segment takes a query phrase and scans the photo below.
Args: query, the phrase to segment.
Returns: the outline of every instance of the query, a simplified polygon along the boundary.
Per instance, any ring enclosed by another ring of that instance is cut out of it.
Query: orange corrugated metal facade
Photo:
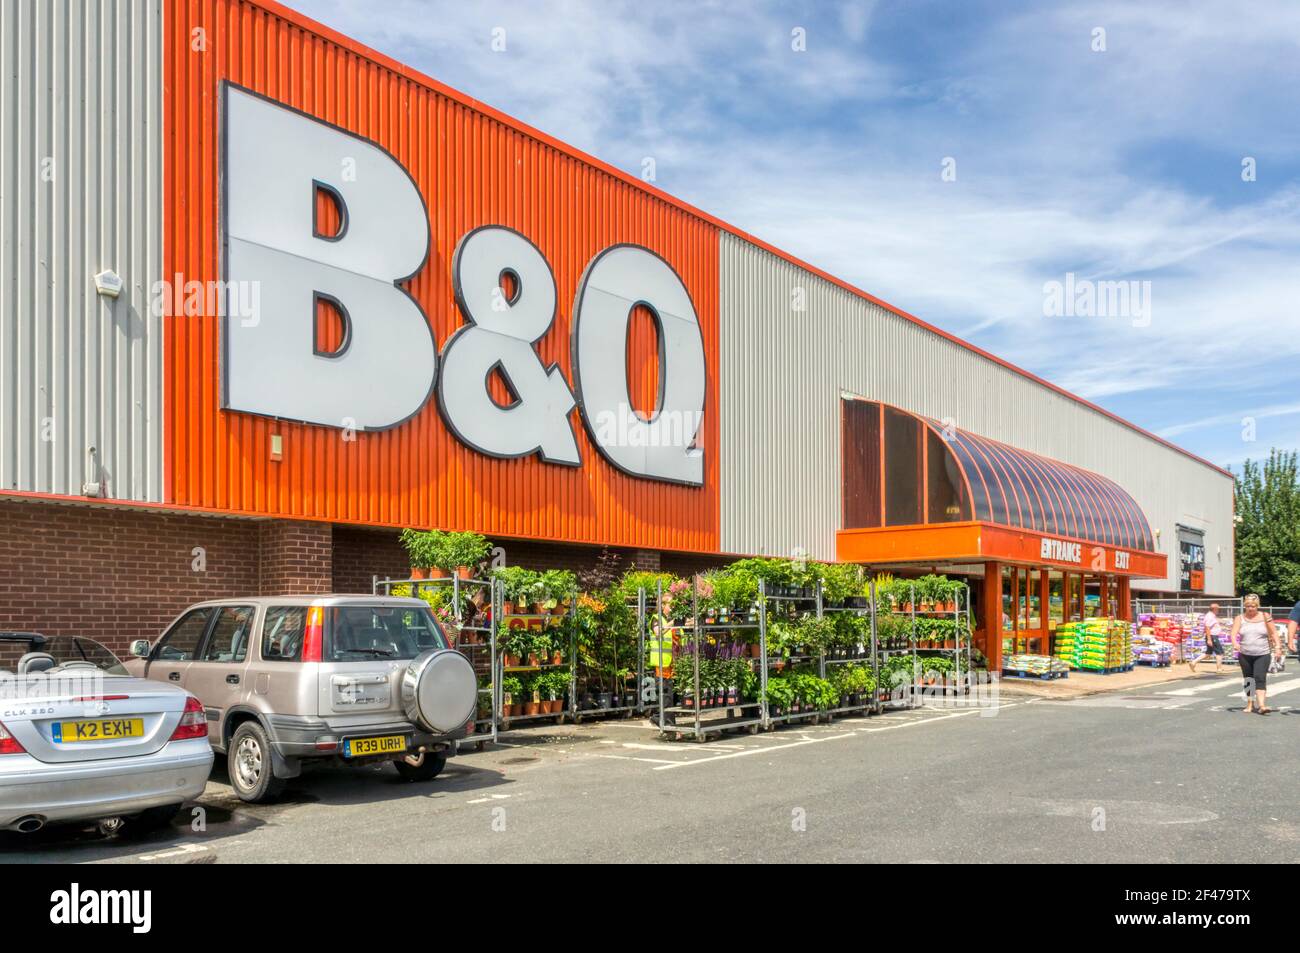
[[[404,286],[427,314],[440,348],[463,322],[451,290],[451,259],[458,240],[476,226],[492,224],[516,228],[536,244],[554,271],[560,307],[555,324],[537,346],[543,363],[558,363],[571,383],[569,324],[578,281],[593,256],[614,243],[639,243],[663,257],[685,282],[699,318],[706,352],[707,398],[698,444],[705,453],[704,486],[690,487],[627,476],[609,464],[587,437],[575,410],[571,416],[584,463],[577,469],[535,459],[499,460],[462,445],[443,421],[433,399],[410,421],[389,431],[360,433],[347,442],[333,429],[220,410],[217,317],[165,319],[165,494],[169,503],[244,513],[386,525],[473,529],[487,534],[711,553],[719,549],[718,431],[718,232],[715,226],[563,150],[559,145],[527,134],[403,70],[373,59],[342,39],[313,33],[289,11],[242,0],[166,0],[164,8],[164,274],[202,281],[219,280],[219,152],[220,82],[229,80],[379,144],[401,161],[421,191],[430,214],[431,248],[426,266]],[[628,344],[630,392],[637,410],[653,408],[658,374],[654,321],[633,316]],[[338,325],[329,313],[318,313],[317,344],[326,351],[338,345]],[[282,436],[282,461],[271,460],[270,436]],[[494,383],[494,397],[505,400],[504,385]],[[322,207],[319,219],[328,224],[332,210]],[[204,50],[193,49],[201,27]]]

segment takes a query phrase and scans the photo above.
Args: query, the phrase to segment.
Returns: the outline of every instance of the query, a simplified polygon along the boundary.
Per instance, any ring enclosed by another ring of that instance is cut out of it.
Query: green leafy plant
[[[509,675],[502,678],[501,684],[503,696],[509,696],[513,703],[522,698],[523,690],[523,684],[520,678],[512,675]]]
[[[661,584],[665,594],[676,577],[668,573],[632,569],[626,572],[616,585],[620,597],[626,600],[635,598],[639,589],[644,588],[647,593],[647,604],[652,606],[657,586]]]
[[[840,602],[849,597],[860,594],[862,589],[857,566],[853,564],[833,563],[820,563],[815,565],[815,572],[819,575],[823,590],[823,599],[833,602]]]
[[[798,642],[808,650],[809,654],[817,654],[833,646],[836,635],[836,628],[834,620],[828,617],[818,617],[808,613],[800,619],[796,625]]]
[[[793,706],[795,699],[795,689],[794,684],[788,676],[776,675],[768,678],[763,697],[770,708],[785,710]]]
[[[545,608],[553,609],[562,603],[568,602],[572,598],[576,588],[577,582],[575,574],[569,571],[552,569],[544,571],[539,578],[541,599]]]
[[[490,550],[490,545],[486,538],[479,534],[471,532],[445,532],[433,531],[433,541],[432,566],[449,572],[464,567],[475,567],[486,558]]]
[[[435,565],[436,551],[436,538],[432,532],[419,530],[411,528],[405,528],[399,534],[399,541],[406,550],[410,567],[418,569],[427,569]]]
[[[499,580],[502,586],[503,598],[507,601],[530,604],[534,602],[539,594],[541,581],[540,575],[534,571],[518,566],[495,567],[491,572],[492,577]]]

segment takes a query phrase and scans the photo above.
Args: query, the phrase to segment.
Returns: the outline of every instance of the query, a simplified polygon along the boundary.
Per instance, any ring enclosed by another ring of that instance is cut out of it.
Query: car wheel
[[[180,812],[182,804],[168,805],[146,809],[128,820],[128,829],[135,831],[152,831],[168,826]]]
[[[258,722],[249,720],[243,723],[236,729],[228,748],[228,772],[232,786],[241,800],[251,803],[259,803],[275,797],[283,788],[283,781],[274,777],[272,769],[271,747],[266,732]]]
[[[446,756],[438,753],[425,752],[397,759],[393,763],[400,776],[407,781],[428,781],[436,777],[444,769],[446,762]]]

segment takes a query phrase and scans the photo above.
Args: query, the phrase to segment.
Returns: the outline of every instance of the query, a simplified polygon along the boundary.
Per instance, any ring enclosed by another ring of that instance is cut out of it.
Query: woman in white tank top
[[[1243,599],[1243,613],[1234,620],[1231,635],[1232,642],[1237,649],[1245,686],[1246,698],[1245,713],[1256,712],[1263,715],[1271,713],[1266,704],[1267,675],[1271,655],[1281,656],[1281,649],[1270,617],[1260,611],[1260,601],[1258,595],[1250,594]]]

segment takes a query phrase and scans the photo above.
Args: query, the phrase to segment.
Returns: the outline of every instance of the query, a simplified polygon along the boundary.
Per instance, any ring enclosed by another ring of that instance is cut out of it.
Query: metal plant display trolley
[[[729,730],[766,731],[779,724],[802,720],[820,721],[838,715],[875,713],[881,711],[874,607],[871,600],[857,595],[827,606],[820,583],[813,587],[780,586],[759,579],[757,599],[751,605],[701,611],[699,600],[699,576],[692,580],[691,619],[681,624],[670,622],[658,611],[652,620],[651,637],[654,646],[659,729],[662,736],[700,740]],[[870,676],[862,690],[841,690],[832,704],[817,704],[807,699],[776,702],[771,696],[775,674],[797,666],[815,670],[818,678],[834,683],[828,676],[837,666],[869,666]],[[792,633],[800,622],[818,620],[811,630],[825,634],[840,616],[867,620],[865,628],[853,622],[857,637],[851,645],[837,641],[828,652],[826,639],[812,645],[793,639],[777,648],[773,641],[774,626],[787,626]],[[721,683],[705,684],[701,678],[702,661],[728,670]],[[675,697],[681,666],[688,666],[686,691]],[[671,664],[663,665],[658,650],[671,655]],[[656,604],[663,606],[662,584],[656,591]],[[672,632],[680,633],[677,646],[673,647]]]
[[[561,723],[576,710],[576,635],[571,622],[577,594],[571,592],[562,612],[525,612],[507,611],[503,588],[498,581],[495,587],[492,616],[498,626],[500,651],[497,657],[493,685],[496,696],[495,707],[502,732],[521,724],[549,720]],[[507,691],[507,685],[525,678],[531,679],[529,687]],[[541,679],[554,675],[554,685],[541,687]],[[560,647],[567,643],[567,651]]]
[[[499,585],[492,579],[463,579],[458,576],[432,579],[382,579],[375,575],[372,579],[372,594],[393,595],[396,588],[406,587],[410,595],[419,598],[421,591],[450,590],[449,616],[438,620],[445,625],[449,623],[457,632],[455,648],[468,657],[478,678],[480,701],[476,709],[473,735],[459,741],[458,745],[475,745],[481,748],[486,740],[496,742],[499,705],[496,688],[500,680],[495,677],[497,653],[497,611],[486,611],[497,605]],[[466,611],[472,606],[476,609],[473,613]]]
[[[910,584],[908,599],[901,612],[891,602],[884,611],[893,618],[905,620],[906,635],[901,637],[893,624],[878,655],[883,661],[882,668],[890,682],[888,692],[882,684],[880,694],[884,704],[913,708],[927,691],[934,691],[936,686],[924,684],[926,660],[938,657],[950,660],[950,669],[944,672],[945,684],[941,687],[946,692],[949,687],[946,676],[951,672],[951,685],[957,693],[969,692],[972,667],[969,587],[963,586],[955,590],[952,608],[939,610],[917,609],[921,603],[916,585]],[[952,645],[937,645],[930,638],[925,645],[922,638],[935,620],[952,621]],[[910,663],[902,670],[908,673],[907,681],[902,685],[893,685],[893,673],[900,670],[890,659],[907,657]],[[895,694],[892,689],[905,686],[907,691]],[[873,605],[877,602],[873,583]]]
[[[858,692],[847,703],[842,700],[839,706],[824,713],[828,715],[864,713],[879,713],[882,709],[879,688],[879,666],[874,599],[869,597],[850,597],[837,606],[826,606],[823,589],[819,584],[816,593],[816,611],[819,618],[841,614],[868,619],[868,628],[865,639],[850,650],[843,648],[836,651],[829,659],[824,649],[820,653],[819,669],[822,678],[827,677],[827,665],[870,665],[873,683],[869,694]]]
[[[689,647],[685,644],[672,648],[671,666],[657,665],[658,726],[661,734],[704,740],[708,735],[743,728],[754,734],[767,724],[764,697],[767,685],[766,604],[764,583],[759,580],[759,597],[753,606],[728,608],[725,618],[720,622],[721,612],[707,621],[699,610],[699,575],[692,578],[692,614],[688,625],[676,626],[664,618],[662,610],[656,611],[654,620],[656,641],[663,653],[673,646],[673,629],[689,635]],[[757,701],[744,701],[744,685],[730,685],[720,689],[720,698],[710,686],[701,684],[701,658],[733,662],[736,670],[747,677],[758,679]],[[665,668],[678,668],[686,657],[692,666],[690,704],[680,704],[687,699],[673,699],[678,704],[670,704],[665,683]],[[663,590],[661,582],[656,588],[656,606],[663,606]],[[757,658],[749,647],[757,635]],[[720,641],[726,635],[742,637]]]
[[[593,669],[584,665],[575,621],[579,595],[572,593],[559,612],[507,612],[503,586],[499,579],[464,579],[457,576],[433,579],[399,578],[384,579],[372,578],[372,592],[390,595],[404,590],[415,598],[439,589],[450,596],[439,621],[458,632],[455,647],[469,658],[479,676],[482,700],[477,712],[474,735],[459,742],[465,745],[496,741],[499,733],[522,725],[608,715],[629,716],[646,711],[645,686],[646,637],[650,623],[647,592],[642,588],[626,603],[633,612],[633,641],[621,647],[617,637],[610,637],[610,658],[592,656]],[[554,674],[557,687],[509,693],[505,688],[511,681]],[[603,667],[610,675],[609,691],[579,691],[584,680],[590,689],[594,670]],[[541,634],[550,634],[550,646],[545,658],[527,650],[527,643]]]

